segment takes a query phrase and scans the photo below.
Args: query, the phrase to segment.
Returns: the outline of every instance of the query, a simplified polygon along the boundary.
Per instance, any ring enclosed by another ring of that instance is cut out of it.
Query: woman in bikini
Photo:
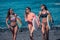
[[[16,40],[16,38],[18,27],[16,22],[17,18],[16,14],[14,14],[13,9],[9,8],[8,13],[6,19],[6,23],[9,29],[11,30],[12,34],[12,40]],[[10,24],[8,24],[8,19],[10,22]]]
[[[32,24],[32,21],[35,16],[35,14],[31,12],[31,11],[30,7],[27,7],[25,13],[25,22],[26,20],[28,22],[28,26],[30,34],[30,39],[33,40],[33,34],[34,28]]]
[[[42,40],[49,40],[49,28],[47,22],[47,16],[49,15],[51,17],[50,13],[47,8],[43,3],[41,6],[41,11],[39,13],[39,19],[41,16],[42,20],[42,25],[41,23],[42,27]],[[51,20],[52,22],[52,17]]]

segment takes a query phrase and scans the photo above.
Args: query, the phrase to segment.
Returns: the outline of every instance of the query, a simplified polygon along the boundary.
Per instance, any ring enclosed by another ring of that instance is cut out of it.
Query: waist
[[[42,18],[42,22],[47,22],[47,18]]]
[[[10,25],[13,26],[17,24],[16,22],[11,22]]]
[[[32,22],[32,19],[28,19],[27,22]]]

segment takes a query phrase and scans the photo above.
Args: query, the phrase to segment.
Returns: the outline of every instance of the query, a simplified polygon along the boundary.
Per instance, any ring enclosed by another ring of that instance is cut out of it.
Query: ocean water
[[[3,27],[1,28],[6,27],[8,27],[6,25],[6,21],[5,23],[7,14],[9,8],[12,8],[17,15],[20,16],[21,19],[23,24],[23,27],[27,27],[27,22],[25,22],[24,18],[25,10],[25,9],[28,5],[31,9],[33,13],[34,12],[37,16],[40,10],[40,6],[41,4],[45,4],[50,12],[52,16],[54,21],[54,25],[60,25],[60,0],[0,0],[0,27]]]

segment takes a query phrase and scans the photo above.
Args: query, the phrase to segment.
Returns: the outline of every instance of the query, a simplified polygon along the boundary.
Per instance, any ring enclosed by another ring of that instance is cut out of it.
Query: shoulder
[[[39,14],[43,13],[41,12],[43,11],[39,11]]]
[[[16,16],[18,14],[13,14]]]
[[[31,12],[32,15],[35,15],[35,13]]]
[[[42,11],[39,11],[40,14]]]
[[[9,17],[7,17],[6,20],[9,20]]]
[[[48,15],[50,15],[50,12],[47,10]]]
[[[47,9],[47,13],[51,13],[48,11]]]
[[[14,16],[16,16],[18,15],[14,13]]]

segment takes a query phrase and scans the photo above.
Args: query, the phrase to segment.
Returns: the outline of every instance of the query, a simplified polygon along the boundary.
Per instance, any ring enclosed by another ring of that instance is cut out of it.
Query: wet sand
[[[22,32],[18,32],[17,35],[17,39],[15,40],[30,40],[29,35],[29,31],[27,30],[23,30]],[[60,30],[50,30],[49,33],[49,40],[60,40],[59,37],[60,39]],[[2,32],[0,32],[0,40],[12,40],[12,36],[10,35],[12,35],[10,31],[6,30],[8,31]],[[37,31],[34,31],[34,40],[42,40],[42,36],[41,31],[39,28]]]

